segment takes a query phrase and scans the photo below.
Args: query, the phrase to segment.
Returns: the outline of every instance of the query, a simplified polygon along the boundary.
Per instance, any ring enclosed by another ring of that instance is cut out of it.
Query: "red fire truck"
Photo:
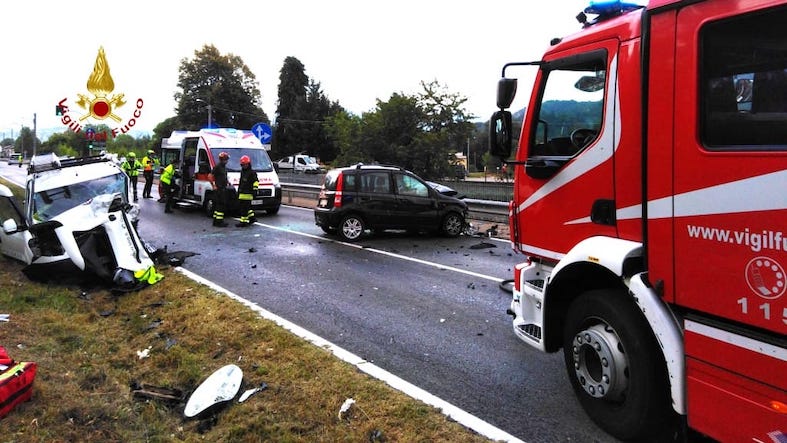
[[[490,121],[490,152],[514,167],[514,196],[510,206],[510,232],[514,249],[528,256],[514,271],[512,300],[509,310],[517,337],[543,352],[563,351],[568,376],[581,405],[598,425],[621,440],[643,438],[676,421],[698,433],[723,442],[787,442],[787,95],[787,2],[781,0],[652,0],[646,6],[617,1],[593,2],[578,17],[583,29],[567,37],[554,40],[540,61],[506,63],[498,87],[498,110]],[[516,78],[506,78],[508,70],[537,70],[516,150],[510,108],[516,92]]]

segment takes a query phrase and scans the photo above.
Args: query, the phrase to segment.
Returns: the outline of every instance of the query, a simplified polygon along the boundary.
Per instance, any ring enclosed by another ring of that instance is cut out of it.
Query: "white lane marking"
[[[321,348],[328,350],[337,357],[371,376],[384,382],[407,395],[437,408],[445,415],[465,426],[493,440],[512,442],[525,442],[459,408],[381,368],[309,331],[214,283],[197,274],[180,267],[174,269],[189,278],[229,297],[243,304],[264,318],[273,322],[301,338]]]
[[[283,227],[271,225],[259,222],[254,224],[272,229],[295,234],[323,241],[331,242],[362,250],[416,263],[436,268],[442,270],[447,270],[499,283],[505,280],[499,278],[457,268],[437,263],[427,261],[390,252],[353,243],[344,242],[312,234],[302,232]]]

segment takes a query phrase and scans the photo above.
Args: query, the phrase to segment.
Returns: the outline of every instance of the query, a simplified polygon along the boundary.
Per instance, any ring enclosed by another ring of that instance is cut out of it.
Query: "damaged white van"
[[[130,288],[145,280],[157,280],[154,264],[138,235],[136,225],[139,214],[139,206],[130,202],[131,191],[128,176],[114,163],[103,156],[96,156],[61,160],[52,154],[32,158],[28,171],[24,207],[18,206],[9,187],[0,185],[0,253],[29,265],[22,271],[31,279],[44,281],[77,279],[81,276],[97,277],[118,287]]]

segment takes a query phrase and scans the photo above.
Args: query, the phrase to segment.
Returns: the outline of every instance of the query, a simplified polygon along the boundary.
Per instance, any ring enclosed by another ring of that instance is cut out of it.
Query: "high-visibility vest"
[[[175,172],[173,163],[171,164],[166,167],[165,167],[163,172],[162,173],[160,178],[161,182],[165,184],[170,185]]]
[[[153,169],[153,161],[149,156],[145,156],[142,160],[144,171],[152,171]]]
[[[127,175],[131,177],[138,176],[138,170],[142,165],[135,158],[132,160],[127,160],[120,166],[127,174]]]

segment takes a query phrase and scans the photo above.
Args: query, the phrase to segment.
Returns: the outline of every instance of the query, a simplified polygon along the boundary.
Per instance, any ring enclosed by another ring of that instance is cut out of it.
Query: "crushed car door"
[[[27,227],[24,217],[15,202],[14,197],[9,188],[0,184],[0,222],[3,226],[0,230],[0,252],[4,255],[21,261],[28,264],[32,261],[32,253],[28,245],[31,235]]]

